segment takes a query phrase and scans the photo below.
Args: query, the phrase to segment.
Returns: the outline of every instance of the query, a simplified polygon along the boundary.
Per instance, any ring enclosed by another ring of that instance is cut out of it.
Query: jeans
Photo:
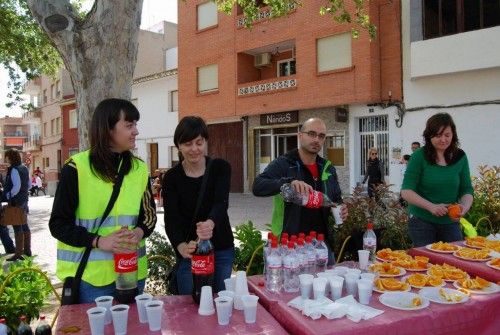
[[[0,225],[0,239],[4,247],[6,254],[15,253],[15,249],[13,241],[10,236],[8,226],[6,226]]]
[[[463,240],[462,232],[459,223],[455,222],[450,224],[437,224],[429,222],[413,216],[409,219],[408,223],[409,235],[413,242],[414,247],[421,247],[438,241],[451,242]]]
[[[82,280],[80,284],[80,290],[79,295],[80,303],[94,303],[95,299],[101,296],[115,296],[115,287],[116,287],[115,283],[103,286],[98,287],[90,284]],[[138,287],[138,294],[142,294],[145,286],[145,279],[143,279],[138,281],[137,285]]]
[[[235,252],[233,247],[227,249],[215,251],[215,265],[214,288],[213,294],[225,289],[224,279],[228,279],[231,275]],[[193,285],[191,269],[191,259],[187,258],[183,259],[178,258],[179,266],[177,273],[177,279],[179,294],[182,295],[189,295],[192,293]]]
[[[15,234],[16,233],[30,232],[30,230],[28,224],[24,224],[22,225],[15,225],[13,226]]]

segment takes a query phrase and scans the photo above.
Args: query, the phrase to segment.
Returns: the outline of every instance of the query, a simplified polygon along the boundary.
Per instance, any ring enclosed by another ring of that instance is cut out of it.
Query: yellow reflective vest
[[[124,227],[132,228],[136,226],[140,209],[142,198],[148,182],[148,173],[146,164],[134,157],[131,170],[124,178],[119,195],[110,213],[97,232],[98,227],[112,193],[113,184],[102,180],[95,175],[90,169],[89,151],[84,151],[71,157],[77,168],[79,202],[76,211],[76,225],[85,227],[89,232],[105,236]],[[95,286],[104,286],[113,283],[116,279],[114,264],[113,253],[93,248],[81,279]],[[56,273],[59,279],[63,280],[67,277],[75,275],[80,261],[85,251],[85,247],[73,247],[58,240],[57,249],[57,268]],[[142,240],[138,251],[138,279],[144,279],[147,275],[147,266],[145,240]]]

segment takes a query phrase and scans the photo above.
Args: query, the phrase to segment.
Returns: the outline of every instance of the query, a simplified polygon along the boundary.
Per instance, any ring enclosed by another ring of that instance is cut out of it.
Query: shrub
[[[148,265],[149,271],[145,291],[146,291],[153,295],[166,295],[171,294],[168,289],[167,275],[175,264],[176,258],[175,251],[167,239],[167,238],[157,232],[153,232],[147,240],[148,252],[148,257],[163,256],[162,258],[148,259]]]
[[[264,244],[263,243],[261,232],[254,227],[252,221],[248,221],[237,226],[234,234],[236,239],[240,241],[239,247],[235,247],[235,254],[234,269],[245,271],[247,270],[247,266],[255,250]],[[251,266],[248,270],[247,275],[263,274],[263,250],[261,247],[255,255]]]

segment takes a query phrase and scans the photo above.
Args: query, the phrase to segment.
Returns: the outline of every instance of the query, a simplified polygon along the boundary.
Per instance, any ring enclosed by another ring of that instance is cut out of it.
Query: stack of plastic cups
[[[302,299],[310,299],[312,294],[314,276],[311,274],[300,274],[299,276],[300,290]]]
[[[333,300],[337,300],[341,298],[342,294],[344,279],[343,277],[335,275],[328,277],[331,290],[331,295]]]
[[[211,315],[215,313],[214,303],[213,300],[212,287],[210,286],[203,286],[201,291],[200,302],[198,310],[198,314],[203,316],[207,316]]]
[[[238,271],[236,274],[236,279],[234,297],[234,308],[238,310],[244,310],[244,307],[242,302],[241,297],[249,294],[247,280],[245,271]]]
[[[313,287],[314,299],[317,300],[321,300],[324,296],[325,298],[325,290],[327,282],[327,279],[325,278],[314,278],[313,281]]]

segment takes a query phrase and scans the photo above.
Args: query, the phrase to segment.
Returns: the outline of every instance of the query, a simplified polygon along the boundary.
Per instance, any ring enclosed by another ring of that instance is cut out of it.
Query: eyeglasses
[[[375,155],[375,156],[379,154],[376,152],[372,152],[371,155]]]
[[[324,140],[326,138],[326,134],[322,133],[318,133],[314,131],[310,131],[304,132],[302,131],[301,133],[307,134],[309,137],[314,138],[318,138],[320,140]]]

